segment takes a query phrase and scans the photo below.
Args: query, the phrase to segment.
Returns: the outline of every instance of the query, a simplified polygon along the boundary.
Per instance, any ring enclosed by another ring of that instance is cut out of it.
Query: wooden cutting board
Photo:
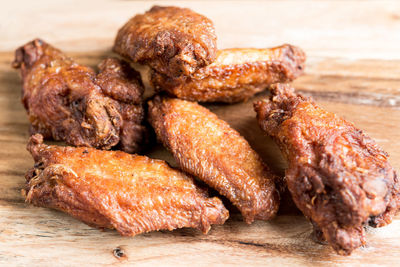
[[[241,221],[240,215],[235,212],[223,226],[214,226],[207,236],[193,229],[182,229],[171,232],[163,231],[139,235],[132,238],[122,237],[115,231],[101,231],[90,227],[61,212],[26,205],[20,191],[24,186],[24,173],[32,166],[33,161],[25,148],[28,137],[28,120],[20,101],[21,82],[18,73],[10,67],[13,55],[10,49],[29,40],[24,37],[19,39],[13,35],[12,30],[7,29],[4,50],[0,54],[0,266],[67,266],[106,265],[173,266],[259,265],[282,266],[307,265],[382,265],[395,266],[400,264],[400,215],[389,226],[378,229],[367,228],[367,245],[355,251],[349,257],[337,256],[330,247],[315,243],[310,236],[313,227],[285,198],[281,213],[276,218],[268,222],[258,221],[250,225]],[[400,60],[386,60],[386,54],[394,44],[388,44],[386,52],[378,52],[373,55],[376,59],[369,59],[362,50],[358,55],[352,45],[344,55],[339,48],[328,56],[319,52],[324,50],[324,43],[304,48],[309,55],[305,75],[295,81],[294,86],[302,93],[313,96],[321,106],[350,120],[372,137],[390,154],[390,161],[396,169],[400,171]],[[267,91],[245,103],[230,105],[206,105],[238,130],[275,171],[282,173],[285,163],[274,143],[259,130],[251,102],[267,96]],[[121,22],[130,16],[118,18],[105,39],[96,39],[100,46],[78,52],[67,53],[80,63],[94,66],[104,57],[111,54],[107,48],[111,45],[115,30]],[[73,43],[81,44],[90,38],[81,33],[62,40],[54,35],[55,42],[59,41],[59,47],[67,51],[75,50]],[[164,159],[174,165],[171,155],[160,145],[146,153],[151,157]],[[247,36],[253,36],[245,44],[250,47],[258,35],[247,21]],[[115,9],[109,12],[115,18],[119,12],[126,14],[126,4],[119,3]],[[210,11],[210,15],[220,29],[226,27],[215,11]],[[283,4],[271,4],[284,14],[293,1]],[[60,17],[63,13],[62,7],[56,8],[48,0],[49,6],[43,6],[40,10],[58,10]],[[94,9],[103,11],[95,13],[96,18],[110,9],[98,7],[103,5],[101,0]],[[234,36],[222,35],[222,43],[227,44],[233,43]],[[369,6],[365,10],[379,18],[380,10]],[[241,10],[236,1],[227,17]],[[148,8],[150,3],[135,4],[139,12]],[[300,29],[303,22],[290,20],[294,29]],[[59,18],[49,17],[46,21],[62,25]],[[382,39],[394,33],[382,30]],[[222,9],[227,2],[221,2],[215,6]],[[205,9],[200,3],[194,3],[195,8]],[[46,40],[52,41],[50,30],[42,33],[51,37]],[[324,10],[335,10],[330,3]],[[252,3],[252,8],[267,5]],[[78,11],[84,13],[87,3]],[[63,26],[66,33],[71,31],[69,27]],[[371,47],[379,41],[370,41]],[[337,40],[338,44],[344,44],[344,40]],[[78,19],[71,14],[64,14],[71,17]],[[400,58],[399,51],[394,58]],[[59,32],[64,32],[60,25]]]

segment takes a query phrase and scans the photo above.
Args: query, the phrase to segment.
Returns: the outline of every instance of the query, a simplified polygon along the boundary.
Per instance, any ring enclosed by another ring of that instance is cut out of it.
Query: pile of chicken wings
[[[219,196],[210,197],[206,187],[211,187],[235,206],[241,213],[244,221],[249,224],[256,220],[269,220],[277,214],[284,189],[288,189],[295,204],[311,222],[319,239],[328,242],[338,254],[347,255],[365,243],[365,225],[379,227],[390,223],[399,208],[400,198],[400,187],[396,173],[389,163],[387,154],[369,137],[351,123],[321,108],[310,98],[297,93],[288,83],[304,73],[306,56],[300,48],[287,44],[271,48],[243,48],[217,49],[217,38],[212,20],[187,8],[153,6],[148,12],[134,16],[118,32],[112,49],[120,57],[104,59],[98,66],[98,71],[79,64],[59,50],[42,40],[36,39],[17,49],[12,66],[20,70],[22,79],[22,102],[28,114],[31,135],[27,148],[36,163],[26,174],[26,186],[23,190],[29,204],[61,210],[95,227],[115,229],[123,235],[131,236],[145,232],[186,227],[196,228],[207,234],[212,224],[223,224],[230,215]],[[197,102],[235,103],[250,100],[256,93],[269,89],[271,97],[253,103],[259,125],[278,145],[287,161],[288,166],[284,178],[274,173],[243,137],[226,122]],[[141,155],[154,144],[153,136],[164,145],[174,157],[179,167],[174,169],[165,162]],[[141,74],[131,67],[131,62],[147,66],[151,84],[156,94],[146,100],[143,96],[144,90]],[[44,144],[42,139],[64,141],[68,146]]]

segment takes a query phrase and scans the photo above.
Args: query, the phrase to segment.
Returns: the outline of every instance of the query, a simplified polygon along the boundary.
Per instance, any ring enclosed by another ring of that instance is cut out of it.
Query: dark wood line
[[[253,242],[245,241],[234,241],[240,244],[245,245],[259,247],[265,247],[265,244],[261,244]]]
[[[308,259],[312,262],[318,261],[324,259],[326,260],[330,258],[329,253],[322,257],[318,251],[319,250],[323,250],[327,249],[330,250],[330,247],[315,243],[314,247],[315,257],[312,252],[310,255],[310,246],[305,246],[289,244],[279,244],[265,243],[261,243],[250,241],[231,239],[200,239],[199,241],[207,242],[211,242],[223,245],[230,246],[237,246],[242,248],[254,250],[258,249],[265,250],[271,253],[276,253],[282,256],[285,255],[297,255],[303,257],[300,255],[307,255]]]
[[[21,157],[21,151],[19,150],[15,150],[11,152],[6,152],[0,151],[0,159],[4,160],[5,161],[11,161],[17,159],[23,159],[23,157]]]
[[[27,142],[28,142],[29,136],[26,138],[25,138],[18,140],[14,139],[10,139],[2,140],[0,138],[0,144],[8,144],[12,143],[20,145],[22,144],[22,145],[26,146]],[[4,152],[2,153],[0,150],[0,154],[4,155],[8,155],[12,153],[8,153],[8,154]]]
[[[21,127],[21,126],[25,127],[29,126],[28,117],[26,122],[19,122],[9,121],[2,123],[2,127],[9,126],[7,127],[12,127],[16,126],[17,127]],[[26,114],[23,115],[27,116]],[[22,109],[22,106],[21,107]]]
[[[0,176],[8,175],[11,176],[25,177],[25,175],[26,171],[22,171],[10,170],[0,170]]]
[[[3,202],[15,204],[24,204],[25,202],[25,200],[21,198],[21,199],[5,198],[0,198],[0,203]]]
[[[301,89],[297,90],[305,95],[314,97],[316,99],[325,100],[333,102],[339,102],[349,104],[365,105],[370,106],[384,107],[388,107],[396,109],[400,109],[400,96],[396,96],[383,94],[379,94],[379,98],[370,93],[350,92],[324,91],[316,91],[312,90],[302,89],[302,87],[297,87]]]
[[[354,75],[350,70],[348,73],[344,74],[325,74],[321,73],[317,70],[309,73],[305,72],[307,73],[304,75],[315,77],[313,76],[319,77],[314,79],[319,80],[325,79],[340,80],[347,80],[358,79],[368,81],[375,81],[373,82],[380,81],[389,81],[400,82],[400,76],[399,78],[389,77],[375,77],[368,74],[365,74],[369,76],[359,75]]]

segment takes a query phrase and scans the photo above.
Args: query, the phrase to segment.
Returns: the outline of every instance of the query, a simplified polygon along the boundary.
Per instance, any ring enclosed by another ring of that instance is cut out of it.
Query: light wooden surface
[[[284,266],[342,265],[355,266],[400,265],[400,217],[387,227],[376,229],[368,229],[367,246],[357,250],[349,257],[337,256],[329,247],[314,243],[310,238],[311,226],[300,214],[288,207],[274,220],[246,225],[236,213],[222,226],[213,227],[207,236],[189,228],[171,232],[165,231],[140,235],[133,238],[120,237],[116,231],[101,231],[92,228],[60,212],[26,205],[19,191],[24,185],[24,173],[34,163],[25,148],[28,136],[28,121],[20,100],[21,83],[17,72],[10,68],[14,49],[34,37],[41,37],[67,52],[81,63],[93,66],[108,54],[118,27],[133,14],[148,9],[153,3],[130,1],[41,1],[3,3],[0,13],[0,121],[0,266],[84,266],[88,265],[183,266],[257,265]],[[178,1],[171,4],[190,7],[209,16],[216,24],[220,47],[243,46],[271,46],[287,42],[303,47],[308,54],[307,73],[293,83],[300,92],[314,96],[321,106],[350,120],[374,138],[389,154],[394,167],[400,171],[400,5],[398,1],[358,1],[316,2],[310,1],[235,2],[221,1],[191,2]],[[213,105],[209,107],[241,132],[275,170],[282,171],[285,165],[275,145],[259,131],[250,102],[234,105]],[[148,155],[171,161],[171,157],[162,147],[156,147]]]

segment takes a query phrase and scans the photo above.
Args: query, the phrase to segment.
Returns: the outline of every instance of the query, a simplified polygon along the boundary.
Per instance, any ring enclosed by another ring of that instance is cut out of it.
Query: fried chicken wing
[[[287,185],[297,206],[312,222],[334,249],[340,254],[348,255],[356,248],[365,243],[364,230],[363,226],[368,223],[373,226],[383,226],[389,223],[399,208],[400,197],[398,177],[388,161],[386,153],[380,149],[374,141],[351,123],[317,106],[312,100],[294,92],[289,85],[278,85],[274,90],[270,99],[254,103],[260,125],[263,130],[274,138],[287,158],[289,167],[286,172]]]
[[[144,124],[145,112],[144,112],[142,96],[144,91],[144,88],[141,79],[140,74],[134,70],[125,62],[112,58],[108,58],[99,63],[99,73],[96,78],[96,82],[102,89],[105,95],[118,102],[119,110],[122,120],[120,127],[119,136],[120,141],[117,145],[118,148],[126,152],[131,153],[142,151],[145,146],[149,143],[149,134],[148,129]]]
[[[130,59],[134,62],[148,65],[159,72],[169,76],[187,75],[209,64],[215,60],[216,54],[216,36],[214,26],[211,20],[186,8],[153,6],[147,13],[137,15],[130,19],[119,31],[116,38],[113,50],[122,56]]]
[[[246,100],[255,94],[264,90],[271,84],[292,81],[304,72],[305,60],[305,54],[301,49],[291,45],[286,44],[284,45],[267,49],[260,49],[240,48],[219,50],[215,61],[211,64],[198,70],[189,76],[170,77],[154,70],[151,71],[151,81],[153,86],[159,91],[165,91],[170,94],[179,98],[193,101],[206,102],[225,102],[229,103],[238,102]]]
[[[127,63],[111,58],[106,59],[99,65],[100,71],[98,75],[90,68],[78,64],[66,56],[59,50],[41,40],[37,39],[19,48],[16,52],[13,67],[20,68],[23,82],[22,101],[28,113],[31,126],[31,134],[40,133],[46,138],[65,141],[69,144],[77,146],[86,146],[107,149],[118,145],[122,149],[128,152],[137,152],[146,141],[147,135],[147,128],[141,124],[144,118],[144,111],[142,104],[143,87],[138,73],[131,69]]]
[[[208,197],[205,191],[195,185],[192,178],[170,167],[164,161],[151,159],[145,156],[133,155],[118,151],[107,151],[81,147],[77,148],[71,147],[49,146],[42,143],[42,136],[38,134],[31,137],[28,145],[28,149],[34,158],[35,165],[26,175],[26,201],[38,206],[51,208],[63,211],[92,226],[103,228],[114,228],[122,235],[131,236],[146,232],[166,229],[171,230],[184,227],[190,227],[199,229],[205,233],[209,231],[211,224],[223,224],[229,215],[220,199]]]
[[[272,217],[277,211],[279,203],[279,196],[274,183],[276,178],[262,161],[257,153],[253,150],[245,139],[236,131],[210,111],[196,103],[178,99],[164,98],[157,96],[149,102],[149,120],[155,130],[158,137],[171,152],[181,168],[185,171],[197,177],[226,197],[240,210],[246,222],[250,223],[256,219],[266,220]]]

